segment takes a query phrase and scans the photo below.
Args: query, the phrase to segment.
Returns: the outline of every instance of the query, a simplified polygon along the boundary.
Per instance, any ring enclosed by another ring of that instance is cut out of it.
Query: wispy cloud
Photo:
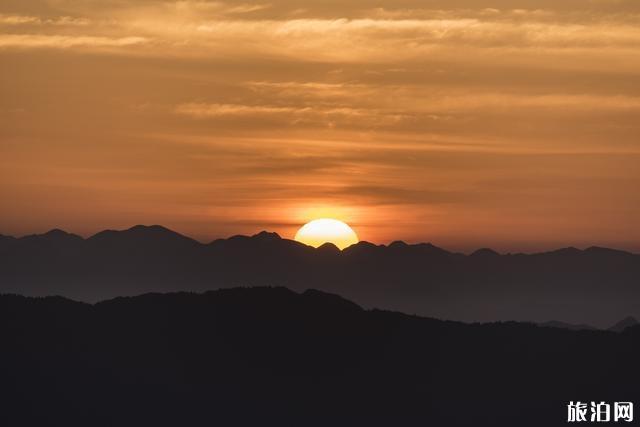
[[[53,29],[36,31],[32,35],[122,38],[126,36],[151,37],[156,41],[147,54],[166,54],[168,49],[175,55],[206,55],[213,49],[235,55],[276,55],[307,60],[346,61],[376,61],[393,62],[437,55],[446,55],[449,48],[505,50],[513,49],[576,50],[610,48],[632,50],[640,48],[640,29],[635,21],[613,15],[595,16],[563,22],[556,12],[540,10],[524,10],[496,11],[483,9],[479,11],[426,11],[422,14],[396,10],[377,9],[363,12],[364,17],[331,19],[274,17],[267,19],[242,18],[244,14],[271,9],[269,4],[230,4],[219,2],[203,2],[181,1],[111,10],[97,22],[90,17],[62,15],[56,18],[44,18],[28,15],[0,15],[0,25],[18,26],[26,24],[54,27],[80,26],[82,33],[60,34]],[[549,20],[540,19],[549,15],[557,17]]]
[[[68,16],[62,16],[54,18],[44,18],[36,16],[16,15],[12,15],[0,14],[0,25],[16,26],[25,24],[40,25],[67,26],[85,26],[90,25],[91,21],[85,18],[80,18]]]
[[[266,118],[291,125],[318,126],[324,127],[345,126],[386,126],[397,123],[405,118],[402,114],[374,110],[335,106],[327,108],[319,107],[310,107],[255,105],[223,104],[187,103],[176,106],[175,113],[199,119],[216,118],[242,117],[250,119]]]
[[[10,15],[0,14],[0,25],[15,25],[28,24],[39,23],[41,22],[40,18],[32,16],[14,15]]]
[[[42,48],[65,49],[76,47],[93,47],[97,48],[112,47],[120,47],[138,45],[145,43],[149,40],[143,37],[121,37],[117,38],[86,36],[37,35],[31,34],[4,34],[0,36],[0,48],[18,48],[22,49],[37,48]]]

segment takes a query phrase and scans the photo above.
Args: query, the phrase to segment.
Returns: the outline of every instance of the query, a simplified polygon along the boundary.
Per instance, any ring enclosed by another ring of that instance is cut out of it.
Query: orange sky
[[[0,233],[20,235],[58,227],[85,235],[104,229],[158,223],[202,240],[267,229],[292,238],[300,224],[322,215],[349,222],[361,238],[383,244],[392,240],[425,241],[461,251],[488,245],[500,250],[537,250],[570,245],[606,245],[640,251],[640,3],[636,0],[422,0],[342,1],[279,1],[257,2],[122,0],[2,0],[0,14]]]

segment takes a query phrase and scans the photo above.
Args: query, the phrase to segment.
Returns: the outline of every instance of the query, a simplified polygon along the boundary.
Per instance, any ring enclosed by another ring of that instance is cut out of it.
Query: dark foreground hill
[[[239,236],[203,244],[159,226],[137,226],[125,231],[104,231],[86,239],[57,230],[45,234],[18,238],[0,237],[0,292],[28,295],[60,295],[86,301],[96,301],[123,295],[133,295],[150,292],[202,291],[224,287],[243,286],[283,286],[300,291],[311,287],[342,295],[366,307],[376,307],[436,317],[468,321],[519,320],[540,322],[550,320],[607,327],[625,316],[640,316],[640,255],[596,247],[583,250],[571,248],[540,254],[499,254],[486,249],[467,255],[453,253],[429,244],[410,245],[400,242],[377,246],[363,241],[341,252],[330,245],[315,249],[291,240],[281,239],[277,234],[263,232],[251,237]]]
[[[283,288],[236,289],[202,293],[153,294],[111,300],[92,305],[56,297],[44,298],[0,296],[0,402],[0,426],[328,426],[566,426],[567,401],[639,401],[640,327],[636,326],[619,333],[604,331],[572,331],[513,322],[481,325],[447,322],[382,311],[367,311],[339,297],[317,291],[295,293]]]

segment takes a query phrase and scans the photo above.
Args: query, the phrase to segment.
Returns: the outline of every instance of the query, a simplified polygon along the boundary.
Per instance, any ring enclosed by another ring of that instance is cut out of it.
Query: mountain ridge
[[[79,235],[55,228],[43,233],[20,236],[13,236],[0,233],[0,239],[4,239],[18,241],[27,239],[42,238],[46,239],[51,237],[58,238],[64,236],[76,238],[86,241],[96,240],[107,236],[126,235],[133,236],[154,236],[164,235],[194,242],[204,246],[210,245],[220,241],[254,239],[268,241],[282,241],[297,242],[292,239],[284,238],[277,233],[264,230],[252,235],[235,235],[225,238],[218,238],[208,242],[202,242],[193,238],[160,225],[146,225],[138,224],[126,229],[117,230],[113,229],[106,229],[95,233],[85,238]],[[500,253],[491,248],[485,247],[471,251],[464,256],[475,256],[495,255],[504,256],[560,254],[594,253],[594,252],[624,255],[640,256],[639,254],[620,249],[597,246],[592,246],[582,249],[571,246],[546,251],[526,253]],[[354,246],[359,247],[399,249],[410,248],[446,252],[450,254],[459,254],[428,242],[409,243],[399,240],[392,241],[388,244],[376,244],[362,240],[340,251],[342,252]]]
[[[607,331],[572,331],[515,322],[472,324],[439,320],[380,310],[366,310],[341,297],[316,290],[297,292],[280,287],[226,289],[201,293],[155,293],[132,297],[121,297],[91,305],[58,297],[0,296],[0,327],[3,339],[0,368],[3,409],[0,419],[7,425],[110,426],[117,419],[122,426],[239,425],[386,426],[390,425],[491,426],[566,426],[566,403],[578,392],[587,396],[621,396],[634,401],[640,373],[636,367],[640,352],[640,325],[618,333]]]
[[[542,322],[552,319],[569,324],[591,324],[604,329],[619,320],[622,313],[640,317],[640,256],[626,252],[601,248],[567,249],[531,254],[501,254],[489,249],[481,249],[468,255],[449,251],[430,244],[408,244],[401,241],[382,246],[362,241],[341,251],[331,245],[315,248],[266,232],[202,243],[160,226],[137,226],[121,231],[104,231],[85,239],[60,231],[42,235],[0,239],[0,293],[16,293],[35,296],[58,294],[87,302],[150,292],[198,291],[239,286],[285,286],[298,291],[311,288],[342,295],[365,307],[376,307],[440,318],[473,321],[513,320]]]
[[[627,328],[634,327],[640,324],[636,318],[632,316],[628,316],[623,319],[617,322],[606,330],[616,332],[622,332],[626,330]]]

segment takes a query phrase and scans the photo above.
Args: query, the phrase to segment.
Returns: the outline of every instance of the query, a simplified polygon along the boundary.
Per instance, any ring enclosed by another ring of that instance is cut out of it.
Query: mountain
[[[475,251],[471,254],[472,257],[481,258],[487,260],[496,258],[500,256],[501,255],[497,252],[489,248],[482,248]]]
[[[609,331],[618,332],[622,332],[628,328],[638,325],[640,323],[634,317],[630,316],[627,317],[621,320],[609,328],[608,329]]]
[[[138,247],[147,250],[172,249],[170,250],[183,249],[198,246],[198,242],[159,225],[147,226],[138,225],[124,231],[106,230],[98,233],[90,237],[87,241],[92,245],[106,247],[112,247],[120,249],[124,247]]]
[[[546,322],[539,323],[539,326],[544,327],[548,327],[564,329],[576,331],[583,330],[596,330],[598,329],[590,325],[582,324],[573,324],[557,321],[550,321]]]
[[[437,317],[467,321],[519,320],[539,322],[554,319],[570,324],[589,324],[605,329],[619,319],[622,312],[640,317],[640,255],[598,247],[585,249],[567,248],[550,252],[530,254],[500,254],[486,247],[468,255],[451,252],[428,243],[413,244],[397,241],[387,246],[361,242],[342,251],[329,244],[317,249],[281,237],[275,233],[262,232],[252,236],[236,236],[207,243],[201,243],[160,226],[137,226],[126,230],[101,232],[87,239],[57,230],[41,235],[18,238],[0,237],[0,293],[14,293],[33,296],[59,295],[90,302],[121,296],[153,292],[198,291],[239,286],[284,286],[299,291],[310,288],[341,294],[367,308],[375,307]]]
[[[639,400],[640,326],[628,328],[621,334],[604,331],[574,331],[540,327],[527,323],[464,324],[377,310],[367,310],[337,295],[314,290],[299,293],[283,288],[236,288],[202,293],[149,294],[133,297],[119,297],[92,305],[59,297],[31,298],[13,295],[0,296],[0,330],[3,345],[0,354],[0,424],[10,426],[155,426],[258,425],[353,426],[423,425],[452,426],[566,426],[566,404],[571,400]]]

